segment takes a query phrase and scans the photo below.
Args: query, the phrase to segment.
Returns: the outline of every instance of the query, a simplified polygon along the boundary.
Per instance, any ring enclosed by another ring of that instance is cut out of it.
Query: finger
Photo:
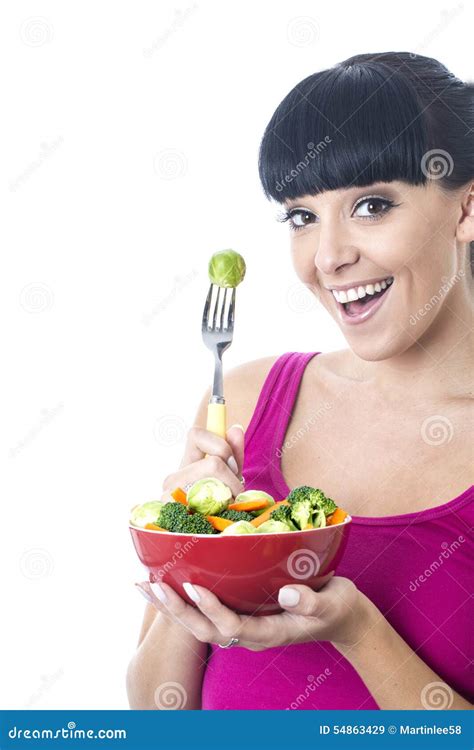
[[[207,477],[214,477],[219,479],[230,488],[234,497],[242,491],[242,485],[237,476],[221,458],[213,455],[207,457],[187,465],[177,472],[166,477],[163,483],[163,492],[171,491],[177,487],[183,487],[187,484],[191,484],[200,479]]]
[[[188,582],[183,584],[184,589],[190,598],[196,603],[200,610],[208,619],[213,625],[215,629],[220,634],[221,639],[228,640],[233,637],[237,637],[241,626],[241,618],[235,612],[223,605],[217,597],[210,591],[203,587]]]
[[[206,429],[194,425],[188,432],[187,436],[186,451],[186,459],[190,462],[196,461],[208,454],[217,456],[226,462],[232,454],[232,450],[230,446],[224,438]]]
[[[190,605],[174,591],[172,587],[162,582],[155,582],[148,585],[149,590],[156,604],[157,608],[170,616],[177,622],[187,629],[199,640],[206,642],[213,642],[211,639],[217,635],[213,624],[199,610]]]
[[[238,424],[234,424],[227,430],[226,437],[227,441],[230,446],[238,467],[238,476],[242,475],[244,459],[244,430],[242,426]]]
[[[309,586],[291,584],[283,587],[279,591],[278,600],[280,604],[286,611],[305,616],[322,617],[328,612],[334,611],[336,605],[337,607],[344,595],[344,591],[345,586],[340,586],[336,578],[333,578],[321,589],[317,591],[312,590]]]

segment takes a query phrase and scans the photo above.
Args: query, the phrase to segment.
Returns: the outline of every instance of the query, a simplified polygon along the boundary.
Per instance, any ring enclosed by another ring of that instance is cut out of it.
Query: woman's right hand
[[[180,468],[175,472],[167,475],[163,483],[163,490],[166,495],[178,487],[184,488],[186,484],[191,484],[200,479],[207,477],[214,477],[220,480],[230,488],[234,497],[245,489],[241,480],[244,455],[244,431],[240,425],[234,424],[227,431],[225,439],[201,427],[194,426],[189,430],[184,454]]]

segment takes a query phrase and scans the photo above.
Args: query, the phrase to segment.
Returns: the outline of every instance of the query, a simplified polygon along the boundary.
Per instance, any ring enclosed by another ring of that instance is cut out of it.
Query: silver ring
[[[239,639],[235,637],[232,637],[226,644],[222,644],[218,643],[217,645],[221,648],[226,649],[238,644],[239,643]]]
[[[240,483],[243,485],[245,485],[245,478],[242,474],[240,478]]]

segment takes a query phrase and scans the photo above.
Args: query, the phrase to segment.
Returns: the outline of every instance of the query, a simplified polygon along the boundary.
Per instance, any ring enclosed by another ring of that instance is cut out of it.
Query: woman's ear
[[[472,183],[467,191],[464,192],[462,204],[462,214],[457,227],[456,234],[457,240],[462,243],[468,243],[474,241],[474,183]]]

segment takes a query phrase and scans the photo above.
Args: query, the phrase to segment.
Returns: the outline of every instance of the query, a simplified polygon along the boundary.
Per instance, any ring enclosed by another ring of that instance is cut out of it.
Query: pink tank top
[[[338,568],[337,574],[350,578],[376,605],[406,642],[441,679],[468,700],[473,700],[473,658],[471,636],[474,617],[472,602],[472,553],[469,533],[474,521],[473,503],[474,485],[459,496],[437,507],[415,513],[377,518],[355,516],[344,557]],[[329,642],[308,642],[254,652],[238,646],[227,650],[211,645],[202,688],[202,708],[206,710],[277,709],[321,710],[328,709],[378,709],[377,704],[356,671]],[[243,471],[247,489],[262,489],[278,499],[284,498],[290,490],[281,473],[279,455],[305,366],[316,353],[289,352],[283,355],[274,363],[263,386],[245,437],[245,459]]]

